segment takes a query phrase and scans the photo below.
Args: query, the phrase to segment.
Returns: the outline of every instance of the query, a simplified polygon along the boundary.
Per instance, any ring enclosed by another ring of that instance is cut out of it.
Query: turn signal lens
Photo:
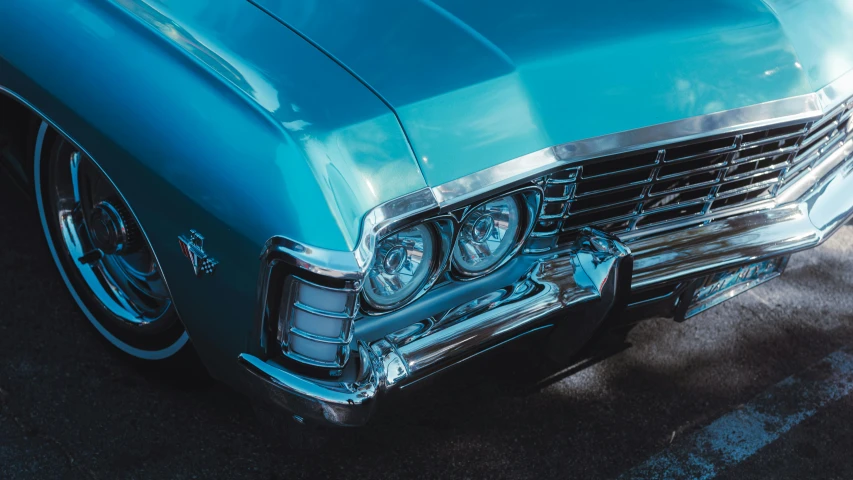
[[[352,339],[354,317],[358,309],[358,292],[351,286],[336,288],[316,284],[292,275],[284,283],[278,323],[277,339],[285,356],[308,365],[336,369],[342,368],[346,364],[349,354],[349,345]]]
[[[482,274],[499,265],[514,248],[518,244],[520,228],[520,206],[515,196],[504,196],[481,205],[470,212],[463,221],[453,253],[453,260],[456,267],[465,275],[474,276]]]

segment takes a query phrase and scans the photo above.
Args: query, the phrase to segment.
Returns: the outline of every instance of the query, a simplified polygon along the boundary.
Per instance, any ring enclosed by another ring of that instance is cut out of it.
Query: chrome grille
[[[545,200],[535,229],[527,245],[527,251],[542,252],[571,240],[580,228],[591,226],[619,235],[645,230],[649,232],[696,225],[710,220],[710,213],[719,214],[749,210],[749,206],[772,198],[786,185],[817,164],[827,153],[846,139],[848,121],[853,111],[853,102],[848,102],[813,124],[804,122],[736,133],[721,137],[704,139],[583,162],[536,179],[545,191]]]
[[[782,182],[788,184],[812,168],[829,153],[842,144],[849,137],[851,125],[850,118],[853,113],[853,99],[840,106],[813,125],[800,145],[798,154],[783,176]]]

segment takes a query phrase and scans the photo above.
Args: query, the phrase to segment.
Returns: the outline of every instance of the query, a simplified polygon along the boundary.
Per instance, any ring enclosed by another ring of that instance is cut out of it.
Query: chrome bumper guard
[[[632,277],[631,288],[635,289],[702,276],[723,269],[815,247],[827,238],[853,214],[853,176],[846,161],[853,152],[852,141],[777,199],[777,206],[757,212],[710,222],[704,225],[632,242],[629,249],[615,238],[597,231],[587,230],[571,249],[539,259],[523,279],[511,286],[450,310],[440,317],[425,320],[370,344],[359,342],[360,370],[354,382],[320,381],[295,374],[250,354],[239,355],[239,361],[250,377],[255,392],[300,417],[338,426],[362,425],[370,418],[379,398],[397,388],[413,383],[449,366],[462,362],[484,351],[547,325],[560,314],[554,323],[602,321],[629,287],[619,278]]]

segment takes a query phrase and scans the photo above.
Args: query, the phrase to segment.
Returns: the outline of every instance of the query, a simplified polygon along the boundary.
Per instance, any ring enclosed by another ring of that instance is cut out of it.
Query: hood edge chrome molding
[[[563,167],[588,159],[625,153],[652,148],[662,145],[729,133],[736,131],[820,118],[853,94],[853,69],[817,92],[674,121],[656,125],[566,143],[545,148],[462,177],[431,188],[434,196],[441,207],[451,206],[508,186],[516,182],[534,178],[552,169]]]

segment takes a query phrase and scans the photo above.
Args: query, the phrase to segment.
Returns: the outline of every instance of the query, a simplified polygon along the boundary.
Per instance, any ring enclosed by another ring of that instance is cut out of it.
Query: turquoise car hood
[[[382,97],[396,112],[409,138],[428,184],[434,186],[551,145],[812,92],[853,68],[853,3],[848,0],[667,0],[595,2],[544,0],[474,2],[470,0],[419,1],[415,0],[326,0],[322,1],[251,0],[327,53]]]

